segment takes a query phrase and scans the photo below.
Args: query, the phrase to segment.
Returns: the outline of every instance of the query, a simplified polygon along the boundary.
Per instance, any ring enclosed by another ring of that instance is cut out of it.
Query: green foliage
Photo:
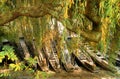
[[[52,74],[49,74],[45,72],[43,72],[37,71],[35,74],[35,79],[41,79],[39,78],[46,79]]]
[[[0,51],[0,63],[2,63],[2,59],[6,57],[5,56],[3,52],[1,53]]]
[[[9,64],[9,69],[15,72],[23,70],[29,70],[30,72],[34,72],[34,70],[29,67],[31,67],[37,63],[36,58],[35,56],[35,58],[31,58],[27,59],[26,60],[29,66],[27,67],[24,62],[20,61],[22,62],[18,62],[18,59],[14,53],[14,51],[13,47],[7,45],[3,46],[2,51],[0,53],[0,64],[2,62],[2,58],[3,60],[7,55],[8,59],[7,60],[17,61],[14,63]],[[11,72],[9,71],[5,72],[4,72],[0,74],[0,77],[7,77],[13,75],[9,73]]]
[[[2,12],[6,12],[6,11],[10,9],[8,8],[10,7],[6,6],[5,2],[6,4],[6,0],[2,0],[1,2],[0,0],[0,13]]]
[[[111,42],[115,36],[116,35],[114,35],[117,29],[116,29],[118,22],[119,18],[118,20],[119,12],[119,3],[120,1],[118,0],[102,0],[100,3],[99,15],[101,16],[101,22],[102,34],[102,38],[101,43],[103,43],[101,48],[105,48],[101,50],[104,50],[105,53],[108,52],[108,48],[110,47]]]
[[[120,48],[120,38],[119,36],[118,43],[118,48]]]
[[[13,63],[9,65],[9,68],[15,71],[25,70],[29,70],[33,72],[34,72],[34,70],[30,68],[36,65],[37,63],[36,57],[34,58],[30,57],[30,58],[24,60],[27,62],[28,66],[27,67],[23,61],[22,63],[22,61],[17,63]]]
[[[22,62],[18,63],[13,64],[13,63],[9,65],[9,68],[15,71],[19,71],[25,69],[26,67],[24,63]]]
[[[68,50],[71,52],[75,52],[73,51],[79,49],[79,45],[80,39],[81,38],[75,37],[70,40],[66,40]]]
[[[29,58],[24,60],[28,61],[27,62],[29,66],[30,67],[35,66],[37,63],[37,57],[32,58],[32,57]]]
[[[9,71],[5,72],[0,74],[0,78],[11,76]]]
[[[19,37],[18,37],[20,34],[19,30],[21,29],[17,29],[20,27],[18,27],[19,23],[18,25],[16,21],[15,21],[11,23],[10,23],[5,27],[1,27],[0,30],[0,35],[1,35],[0,39],[2,42],[2,39],[7,39],[13,42],[16,42],[14,41],[18,40]]]
[[[18,59],[14,53],[14,51],[13,47],[6,45],[2,48],[2,51],[0,53],[0,62],[1,64],[3,57],[4,59],[6,55],[7,56],[9,61],[11,59],[13,61],[17,61]]]

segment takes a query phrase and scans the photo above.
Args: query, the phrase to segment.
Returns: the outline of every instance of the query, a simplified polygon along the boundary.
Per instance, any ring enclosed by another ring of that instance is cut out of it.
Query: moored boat
[[[96,66],[90,57],[80,50],[76,53],[74,52],[73,54],[77,60],[78,65],[79,63],[88,70],[92,72],[94,72],[96,70]]]
[[[60,60],[63,67],[67,72],[70,72],[74,71],[74,67],[71,61],[71,56],[67,48],[64,48],[62,52],[61,51],[61,56]]]
[[[52,67],[52,70],[56,72],[60,72],[60,65],[58,57],[56,53],[54,52],[52,46],[49,51],[48,48],[45,46],[43,49],[45,56],[46,57],[48,62],[50,66],[51,69]]]

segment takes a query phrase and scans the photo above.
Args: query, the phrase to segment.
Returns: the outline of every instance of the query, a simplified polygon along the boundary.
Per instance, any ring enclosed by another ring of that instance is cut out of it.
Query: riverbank
[[[48,78],[49,79],[120,79],[120,74],[118,75],[115,74],[108,71],[106,71],[102,69],[101,68],[98,72],[94,72],[94,73],[88,71],[84,69],[80,69],[73,72],[69,73],[64,72],[55,74]]]
[[[60,71],[62,72],[56,73],[52,71],[44,72],[38,71],[34,72],[30,71],[17,71],[15,72],[16,71],[13,72],[8,73],[10,74],[9,77],[3,78],[4,79],[120,79],[120,74],[111,73],[111,72],[101,69],[100,69],[96,72],[94,72],[94,73],[87,70],[83,68],[78,67],[80,68],[76,70],[75,70],[72,72],[65,72],[64,70]]]

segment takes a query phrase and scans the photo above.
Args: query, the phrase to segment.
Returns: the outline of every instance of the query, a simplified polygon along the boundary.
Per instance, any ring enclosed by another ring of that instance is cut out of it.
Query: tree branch
[[[86,31],[82,30],[79,28],[73,28],[71,29],[67,27],[65,28],[70,31],[78,34],[79,32],[80,34],[80,35],[84,37],[88,40],[95,42],[99,42],[99,41],[101,38],[101,32],[93,31]]]
[[[92,31],[87,32],[85,31],[80,31],[81,36],[85,37],[86,38],[91,41],[98,42],[99,42],[99,41],[101,37],[101,33],[100,32]]]
[[[52,15],[53,16],[50,12],[54,10],[54,7],[53,9],[48,5],[47,5],[42,4],[38,6],[26,7],[22,7],[18,9],[5,13],[1,15],[0,16],[0,26],[4,26],[5,24],[10,22],[16,19],[21,16],[25,16],[34,18],[43,17],[43,16],[49,14],[47,15]]]
[[[21,16],[23,16],[35,18],[42,17],[48,14],[48,15],[52,15],[53,17],[57,18],[54,14],[53,12],[57,11],[55,9],[50,6],[52,5],[46,5],[48,4],[44,5],[46,4],[42,4],[38,6],[24,7],[22,7],[18,9],[14,10],[10,12],[5,13],[1,15],[0,16],[0,26],[4,26],[5,24],[10,22],[16,19]],[[91,32],[93,31],[90,32],[80,31],[80,29],[72,29],[66,28],[69,30],[74,32],[78,32],[76,31],[79,30],[81,35],[89,40],[93,41],[98,42],[101,36],[102,35],[98,32]]]

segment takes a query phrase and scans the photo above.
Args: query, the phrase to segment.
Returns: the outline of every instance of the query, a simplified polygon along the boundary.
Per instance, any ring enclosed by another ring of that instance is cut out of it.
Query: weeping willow
[[[102,46],[102,49],[101,49],[105,54],[107,52],[109,47],[110,47],[110,43],[115,36],[116,35],[114,35],[117,29],[116,28],[118,23],[119,9],[119,5],[118,7],[119,1],[117,0],[102,0],[100,3],[100,15],[102,19],[101,20],[101,26],[102,36],[101,40],[102,44],[101,42]]]
[[[99,47],[98,49],[105,53],[106,54],[111,46],[113,44],[111,44],[114,39],[116,32],[117,34],[117,29],[115,29],[120,27],[120,1],[118,0],[1,0],[0,3],[0,15],[1,15],[7,12],[8,14],[9,15],[11,11],[15,11],[20,8],[23,7],[20,10],[21,12],[19,16],[16,20],[9,22],[4,25],[4,27],[0,27],[0,31],[1,39],[5,38],[13,41],[18,41],[19,37],[23,36],[26,40],[31,42],[34,38],[35,40],[35,45],[39,48],[40,48],[45,45],[42,44],[44,44],[47,46],[45,43],[46,40],[56,39],[58,42],[58,47],[57,45],[58,50],[61,50],[64,46],[64,41],[66,41],[66,37],[70,35],[73,33],[78,35],[78,37],[72,40],[74,41],[69,46],[70,42],[68,42],[68,49],[73,48],[77,49],[79,41],[83,39],[80,38],[85,38],[85,41],[95,44],[95,47]],[[49,23],[53,18],[54,18],[62,23],[65,29],[63,30],[63,34],[59,36],[57,24],[56,26],[55,24],[55,28],[52,32],[51,30],[51,27]],[[41,13],[42,17],[36,16],[39,15],[40,15]],[[43,5],[40,7],[36,7],[40,5]],[[33,11],[37,12],[35,13],[31,12]],[[27,7],[29,9],[25,10]],[[97,34],[97,33],[99,33],[98,37]],[[120,38],[119,36],[118,34],[118,38]],[[77,40],[77,42],[75,41],[73,40]],[[24,15],[23,17],[22,12]],[[24,9],[24,10],[23,11],[21,10]],[[1,35],[4,34],[4,36]],[[92,40],[95,39],[95,41]],[[48,14],[45,13],[47,12]],[[7,17],[6,15],[5,18]],[[73,50],[68,50],[71,51]],[[39,10],[40,8],[40,12]],[[96,40],[97,38],[97,42]]]
[[[117,55],[116,55],[115,51],[119,50],[119,40],[118,42],[119,38],[119,33],[117,28],[119,28],[119,22],[118,22],[120,18],[117,17],[120,15],[120,9],[119,5],[120,1],[116,0],[102,0],[100,3],[100,8],[99,10],[101,18],[101,30],[102,34],[100,43],[101,45],[101,50],[104,54],[108,54],[110,58],[109,59],[110,64],[111,62],[115,62],[114,59],[114,57],[115,59]]]

